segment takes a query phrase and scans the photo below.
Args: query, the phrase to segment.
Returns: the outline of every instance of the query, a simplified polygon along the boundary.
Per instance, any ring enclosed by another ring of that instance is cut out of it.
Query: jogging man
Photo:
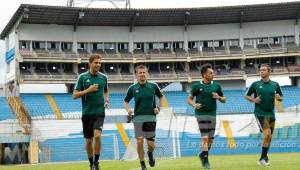
[[[149,164],[151,167],[155,167],[155,161],[153,153],[155,146],[155,141],[156,119],[156,115],[159,114],[160,108],[162,101],[163,96],[157,84],[147,81],[148,74],[148,70],[146,66],[141,65],[136,68],[137,83],[131,85],[128,89],[127,94],[124,100],[124,107],[130,117],[134,112],[133,119],[135,136],[137,143],[137,150],[142,170],[147,170],[146,165],[144,159],[144,139],[148,140],[147,141],[148,149]],[[129,107],[129,103],[132,98],[134,98],[135,104],[134,111]],[[159,97],[159,106],[156,106],[155,96]]]
[[[275,124],[274,102],[275,100],[282,101],[282,92],[280,87],[278,83],[273,81],[269,78],[271,70],[268,64],[262,64],[260,68],[260,72],[261,80],[252,83],[246,94],[245,98],[249,101],[255,103],[255,107],[254,112],[255,116],[261,131],[264,135],[264,139],[263,139],[261,156],[258,162],[259,165],[263,165],[267,166],[270,165],[269,160],[267,155],[270,145]]]
[[[216,112],[217,108],[216,99],[225,104],[226,98],[223,93],[221,86],[217,83],[213,81],[214,76],[214,72],[210,64],[204,64],[201,69],[201,73],[203,80],[198,83],[194,84],[191,89],[191,93],[188,99],[188,104],[195,108],[195,113],[198,124],[202,139],[201,148],[202,146],[202,152],[198,155],[202,163],[202,167],[206,169],[210,169],[210,164],[208,158],[208,153],[210,149],[213,142],[215,132],[216,124]],[[193,101],[196,97],[195,102]]]
[[[99,170],[99,159],[101,147],[101,136],[105,115],[105,108],[109,109],[109,94],[108,87],[107,78],[104,74],[99,72],[101,65],[101,56],[93,54],[89,59],[89,70],[83,73],[78,77],[73,94],[73,99],[81,98],[82,102],[82,114],[83,134],[86,139],[86,146],[85,146],[90,165],[90,170]],[[93,147],[93,141],[94,143],[94,150]]]

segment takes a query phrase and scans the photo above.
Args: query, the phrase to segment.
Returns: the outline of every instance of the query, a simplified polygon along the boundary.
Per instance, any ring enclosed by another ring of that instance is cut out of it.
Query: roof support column
[[[242,10],[241,12],[240,26],[239,33],[239,45],[241,48],[242,50],[244,47],[244,39],[243,24],[243,18],[244,14]]]
[[[32,40],[30,40],[30,43],[29,48],[31,53],[33,50],[33,46],[32,42],[33,44]]]
[[[15,68],[16,66],[15,75],[15,80],[19,82],[20,78],[20,72],[19,59],[16,57],[20,55],[16,55],[19,53],[19,30],[16,30],[15,33]],[[19,95],[18,93],[17,95]]]
[[[183,47],[186,52],[188,51],[188,36],[187,32],[188,28],[189,20],[191,13],[188,11],[187,10],[184,14],[184,27],[183,38],[184,42]]]
[[[148,52],[149,48],[149,47],[148,43],[144,42],[144,48],[143,52],[146,53]]]
[[[189,62],[185,62],[184,64],[184,68],[185,72],[189,73],[190,71]]]
[[[299,65],[300,65],[300,57],[298,55],[296,58],[296,64]]]
[[[74,63],[73,67],[74,65],[73,70],[75,74],[78,74],[79,73],[78,68],[79,63],[78,65],[78,63]]]
[[[129,32],[129,43],[128,50],[131,54],[133,52],[134,48],[133,34],[133,32]]]
[[[61,49],[62,44],[61,40],[58,44],[58,48],[59,52],[62,52],[62,47]]]
[[[239,45],[241,48],[242,50],[244,47],[244,35],[243,28],[240,28],[239,31]]]
[[[240,69],[244,69],[246,65],[245,63],[245,59],[241,59],[240,62]]]
[[[19,31],[17,28],[15,31],[15,46],[14,44],[15,48],[15,51],[18,52],[19,50]]]
[[[183,40],[184,40],[183,44],[183,48],[187,53],[188,49],[188,36],[187,31],[184,31],[183,34]]]
[[[9,36],[6,36],[5,39],[5,52],[8,52],[9,50]]]
[[[78,44],[77,37],[77,32],[75,31],[73,31],[72,44],[72,50],[74,53],[78,53],[77,48],[77,42]]]
[[[202,52],[202,45],[201,41],[198,41],[197,44],[197,48],[199,52]]]
[[[129,64],[129,69],[130,73],[135,74],[135,71],[134,64],[132,63]]]
[[[88,53],[91,53],[92,52],[91,47],[91,43],[89,42],[85,44],[88,46],[86,47],[88,48],[86,48]]]
[[[15,56],[14,58],[16,70],[15,68],[15,81],[19,81],[20,79],[20,73],[19,62],[17,58],[17,53],[19,53],[19,31],[17,27],[14,32],[15,33],[14,42]]]
[[[131,20],[129,27],[129,42],[128,50],[131,54],[134,50],[134,42],[133,38],[134,36],[133,29],[137,20],[140,15],[138,11],[137,11],[132,15]]]
[[[300,11],[297,11],[297,13],[295,19],[294,33],[295,43],[298,47],[299,45],[299,27],[298,20],[300,12]]]
[[[114,43],[116,53],[119,53],[119,48],[118,50],[119,46],[118,44],[120,43],[116,42],[116,43]]]
[[[294,30],[295,43],[298,47],[299,45],[299,24],[296,22]]]

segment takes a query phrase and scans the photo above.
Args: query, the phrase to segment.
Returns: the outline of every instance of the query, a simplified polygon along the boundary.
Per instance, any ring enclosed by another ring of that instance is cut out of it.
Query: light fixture
[[[24,14],[23,17],[23,18],[28,19],[29,17],[29,15],[28,14]]]
[[[79,19],[82,19],[85,15],[85,13],[83,12],[79,12]]]
[[[113,70],[115,68],[112,66],[110,66],[110,70]]]

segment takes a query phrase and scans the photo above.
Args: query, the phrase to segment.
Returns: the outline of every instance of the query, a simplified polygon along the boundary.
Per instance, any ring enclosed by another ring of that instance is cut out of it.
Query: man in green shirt
[[[208,152],[210,149],[213,142],[216,124],[216,112],[217,108],[216,103],[216,99],[223,103],[226,103],[226,98],[223,93],[221,86],[217,83],[213,81],[214,76],[214,72],[210,64],[204,64],[201,69],[201,74],[203,78],[201,82],[194,84],[191,89],[191,93],[188,99],[188,104],[195,108],[195,113],[197,120],[202,139],[202,152],[198,155],[201,161],[203,168],[207,169],[211,168],[208,160]],[[194,103],[194,97],[196,98]]]
[[[86,150],[87,154],[90,164],[90,170],[99,170],[99,159],[101,147],[101,136],[105,115],[105,108],[109,109],[109,96],[107,79],[106,75],[99,72],[101,65],[101,56],[93,54],[89,59],[89,71],[83,73],[78,77],[73,94],[73,99],[81,98],[82,102],[82,113],[83,133],[86,140]],[[94,151],[93,148],[93,139],[94,141]]]
[[[254,113],[258,123],[261,132],[263,132],[264,136],[262,147],[262,152],[258,164],[267,166],[270,165],[269,160],[267,154],[271,143],[272,135],[275,125],[275,121],[274,104],[275,100],[282,101],[282,92],[280,87],[278,83],[273,81],[269,79],[270,73],[270,69],[269,65],[262,64],[260,68],[260,72],[261,80],[252,83],[247,92],[245,98],[249,101],[255,103],[255,108]]]
[[[141,167],[142,170],[147,170],[144,160],[144,139],[147,139],[149,163],[151,167],[155,166],[155,160],[153,156],[153,152],[155,147],[155,139],[156,119],[156,115],[159,114],[160,108],[162,102],[163,96],[157,84],[147,81],[148,74],[148,70],[146,66],[141,65],[136,68],[137,79],[137,83],[131,85],[128,89],[127,95],[124,100],[124,106],[130,117],[134,113],[133,118],[134,127],[135,133],[135,137],[137,141],[137,150],[140,161]],[[135,103],[134,112],[130,107],[129,108],[129,103],[132,98],[134,98]],[[159,97],[159,106],[156,106],[155,96]]]

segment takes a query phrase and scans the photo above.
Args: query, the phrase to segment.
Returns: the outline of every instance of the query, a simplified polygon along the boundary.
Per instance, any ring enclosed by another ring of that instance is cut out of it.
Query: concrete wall
[[[81,26],[77,28],[77,38],[78,42],[128,42],[129,40],[129,28],[127,27],[113,27],[105,26],[107,27],[91,26]]]
[[[288,35],[294,35],[295,23],[295,21],[293,20],[284,20],[280,21],[275,21],[255,22],[243,23],[244,38],[248,38],[265,37],[270,37]]]
[[[59,25],[53,25],[21,24],[19,28],[20,32],[19,40],[59,41],[72,41],[73,31],[73,26]],[[77,26],[77,42],[128,42],[130,37],[129,32],[129,27],[92,26]],[[240,35],[240,30],[239,23],[233,23],[229,24],[198,25],[188,26],[187,35],[188,42],[189,41],[218,40],[229,39],[239,39]],[[278,21],[273,21],[255,22],[243,23],[243,34],[244,38],[269,37],[294,35],[295,31],[294,20],[282,20]],[[134,27],[132,34],[133,40],[135,42],[157,42],[180,41],[184,41],[184,26],[144,26],[142,27]]]
[[[72,35],[73,30],[73,26],[57,25],[51,24],[47,25],[31,24],[20,24],[19,31],[20,29],[20,33],[19,34],[20,40],[26,40],[45,41],[65,41],[72,42],[72,38],[73,34]]]
[[[239,24],[212,24],[210,25],[203,25],[189,26],[188,33],[188,39],[193,41],[198,40],[213,40],[232,39],[239,39]]]
[[[8,63],[5,62],[5,82],[7,82],[15,79],[16,63],[15,59],[13,60]],[[15,48],[18,43],[16,42],[18,42],[18,38],[15,32],[13,30],[6,39],[5,42],[6,40],[6,50],[5,48],[6,52],[7,52],[12,49]],[[6,55],[5,57],[4,55],[4,61],[5,59]]]

